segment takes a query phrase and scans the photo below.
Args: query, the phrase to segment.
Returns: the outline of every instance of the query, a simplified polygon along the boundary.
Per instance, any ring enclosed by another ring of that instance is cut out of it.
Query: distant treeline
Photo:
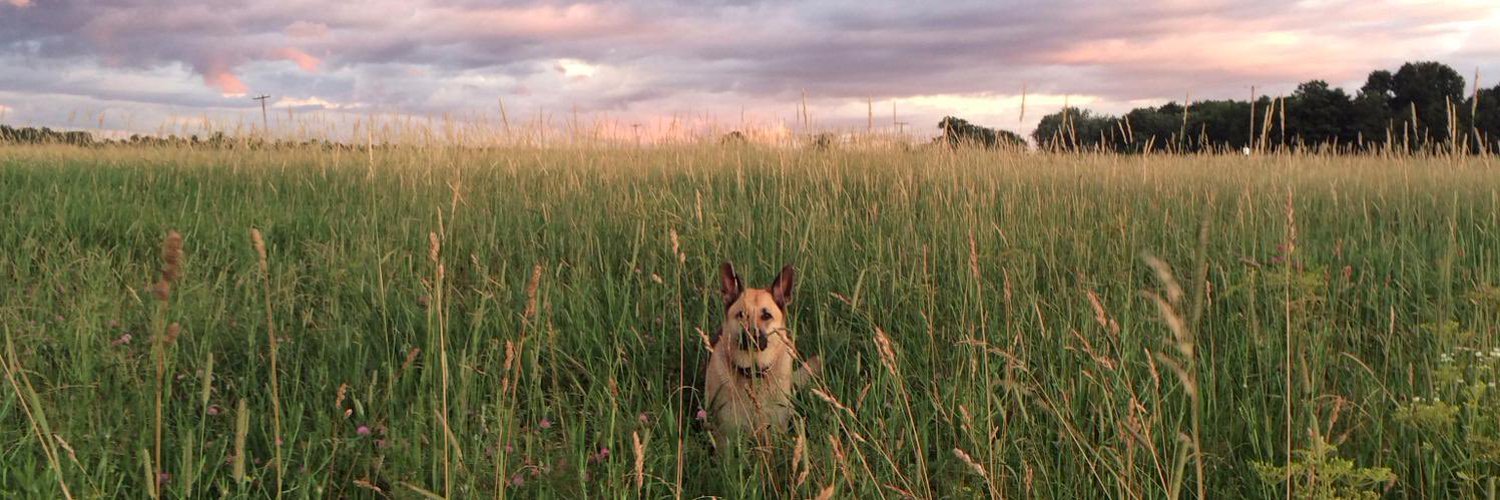
[[[87,132],[77,131],[58,131],[47,128],[33,128],[29,127],[19,128],[14,128],[4,125],[0,125],[0,142],[40,144],[45,143],[58,144],[89,145],[94,142],[92,135]]]
[[[126,138],[97,140],[87,131],[61,131],[43,127],[39,128],[27,127],[15,128],[0,124],[0,143],[43,144],[63,144],[81,146],[188,146],[221,149],[234,149],[238,148],[255,149],[274,147],[312,147],[356,149],[366,147],[362,145],[347,145],[324,140],[289,141],[285,140],[267,141],[257,137],[239,137],[217,132],[202,138],[197,135],[182,137],[174,134],[164,137],[134,134]],[[386,149],[390,144],[382,143],[375,146]]]
[[[1137,108],[1120,117],[1098,114],[1085,109],[1069,108],[1043,117],[1031,137],[1041,150],[1111,151],[1125,153],[1158,152],[1185,152],[1295,149],[1346,152],[1379,150],[1394,151],[1449,151],[1492,152],[1500,150],[1500,85],[1465,94],[1466,80],[1451,67],[1435,62],[1404,63],[1396,72],[1381,70],[1370,73],[1364,85],[1353,95],[1317,79],[1300,84],[1290,96],[1274,98],[1264,95],[1253,102],[1230,100],[1198,101],[1185,107],[1172,101],[1159,107]]]

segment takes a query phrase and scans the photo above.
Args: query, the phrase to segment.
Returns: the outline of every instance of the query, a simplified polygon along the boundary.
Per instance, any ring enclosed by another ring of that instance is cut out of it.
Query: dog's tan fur
[[[748,433],[760,436],[787,429],[792,415],[791,397],[794,389],[803,384],[819,364],[814,358],[799,370],[796,350],[786,328],[786,305],[790,302],[795,271],[788,264],[767,289],[745,288],[732,265],[726,262],[721,268],[721,288],[726,310],[706,373],[708,408],[713,420],[716,442],[722,442],[723,436]]]

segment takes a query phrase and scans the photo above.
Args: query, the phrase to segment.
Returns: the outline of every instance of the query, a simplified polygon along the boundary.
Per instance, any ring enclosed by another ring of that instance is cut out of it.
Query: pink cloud
[[[1463,44],[1468,32],[1463,25],[1481,22],[1496,9],[1481,2],[1462,1],[1441,6],[1404,2],[1361,2],[1346,0],[1325,0],[1299,3],[1285,12],[1273,12],[1257,17],[1244,17],[1211,11],[1162,16],[1142,24],[1146,29],[1131,36],[1084,39],[1042,54],[1041,60],[1049,63],[1100,68],[1122,75],[1169,75],[1189,85],[1196,81],[1265,83],[1315,78],[1336,81],[1357,80],[1370,70],[1397,64],[1403,60],[1431,58]],[[1336,18],[1339,23],[1324,22]]]
[[[277,58],[292,61],[305,71],[310,72],[317,72],[322,61],[318,58],[292,47],[285,47],[274,51],[273,56]]]
[[[604,8],[595,5],[575,4],[564,7],[548,6],[520,8],[467,9],[461,8],[434,8],[421,12],[419,22],[447,26],[449,30],[469,35],[489,35],[541,37],[564,35],[593,35],[637,28],[624,10]]]
[[[13,6],[19,8],[23,8],[28,7],[32,4],[30,0],[9,0],[9,3]]]
[[[219,90],[226,95],[244,95],[248,90],[247,86],[236,76],[226,69],[214,69],[204,72],[203,77],[204,83]]]

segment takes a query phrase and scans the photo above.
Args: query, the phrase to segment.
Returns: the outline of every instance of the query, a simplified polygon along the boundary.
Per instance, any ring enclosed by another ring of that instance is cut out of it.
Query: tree
[[[1371,72],[1367,77],[1366,83],[1360,90],[1360,95],[1367,95],[1375,99],[1383,99],[1383,102],[1388,104],[1389,100],[1394,97],[1394,87],[1393,76],[1389,71],[1383,70],[1377,70]]]
[[[31,144],[65,144],[81,146],[94,145],[94,139],[90,133],[82,131],[57,131],[46,127],[38,128],[29,127],[15,128],[0,124],[0,142],[7,142]]]
[[[1480,90],[1478,104],[1464,96],[1464,78],[1451,68],[1438,62],[1413,62],[1402,65],[1396,72],[1381,70],[1371,72],[1355,96],[1318,79],[1302,83],[1291,96],[1280,103],[1263,96],[1254,103],[1233,100],[1174,103],[1134,109],[1119,119],[1072,107],[1043,117],[1032,135],[1039,148],[1051,150],[1111,150],[1126,153],[1236,151],[1245,146],[1280,145],[1282,135],[1292,143],[1310,147],[1332,144],[1351,150],[1369,149],[1390,140],[1419,150],[1459,140],[1476,149],[1481,144],[1500,145],[1500,88]],[[1271,141],[1262,134],[1278,136]],[[1461,135],[1454,139],[1450,130]]]
[[[1184,144],[1188,151],[1238,150],[1249,145],[1250,125],[1247,121],[1251,113],[1250,103],[1243,101],[1223,100],[1221,101],[1200,101],[1189,106],[1188,120]],[[1255,120],[1256,136],[1260,134],[1261,121],[1265,118],[1262,113],[1256,113]],[[1268,100],[1257,105],[1258,110],[1265,110],[1270,105]]]
[[[1475,112],[1472,118],[1472,128],[1469,133],[1478,135],[1477,141],[1471,140],[1471,143],[1485,144],[1485,149],[1493,153],[1500,152],[1500,84],[1494,87],[1478,91],[1477,96],[1471,97],[1466,106],[1472,108]],[[1473,101],[1474,97],[1479,99],[1476,107]]]
[[[1340,88],[1331,88],[1327,82],[1320,80],[1312,80],[1299,85],[1288,100],[1287,121],[1287,135],[1298,139],[1305,144],[1313,144],[1335,142],[1341,144],[1353,144],[1359,140],[1360,132],[1358,125],[1353,119],[1356,115],[1354,100]]]
[[[947,116],[940,121],[937,127],[943,131],[943,136],[939,139],[952,147],[957,147],[961,145],[989,148],[1005,147],[1010,148],[1026,148],[1026,142],[1021,136],[1010,131],[993,129],[975,125],[963,119]]]
[[[748,140],[746,136],[741,131],[735,130],[730,132],[729,132],[720,137],[719,142],[722,145],[735,145],[735,146],[747,144]]]
[[[1449,140],[1448,104],[1461,104],[1464,100],[1465,81],[1459,73],[1447,65],[1430,61],[1404,64],[1391,78],[1391,91],[1390,108],[1394,116],[1401,117],[1409,120],[1413,107],[1417,114],[1417,123],[1413,124],[1416,139],[1424,139],[1416,142],[1445,142]]]
[[[1038,147],[1045,150],[1120,150],[1124,144],[1124,137],[1117,125],[1119,119],[1108,115],[1095,115],[1090,110],[1068,107],[1060,111],[1043,117],[1032,135]]]
[[[1184,108],[1173,101],[1156,108],[1148,107],[1135,109],[1125,115],[1123,124],[1126,130],[1128,145],[1126,151],[1138,153],[1147,152],[1164,152],[1173,147],[1182,125],[1182,115]]]

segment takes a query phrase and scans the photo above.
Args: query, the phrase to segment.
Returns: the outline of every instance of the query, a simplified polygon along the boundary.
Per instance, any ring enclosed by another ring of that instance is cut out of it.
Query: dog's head
[[[794,282],[794,268],[786,265],[767,288],[746,288],[730,263],[726,262],[721,267],[721,293],[725,304],[726,314],[720,331],[721,339],[727,339],[736,347],[733,360],[736,365],[743,368],[766,367],[790,349],[786,328],[786,306],[791,300]]]

